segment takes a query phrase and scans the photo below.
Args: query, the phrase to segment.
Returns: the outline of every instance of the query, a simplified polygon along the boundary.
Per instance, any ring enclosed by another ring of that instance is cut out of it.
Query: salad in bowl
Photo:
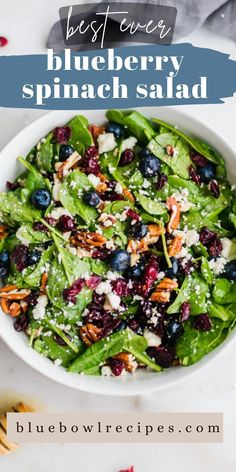
[[[7,191],[0,193],[0,274],[2,285],[0,292],[1,316],[12,316],[14,330],[28,335],[30,347],[70,372],[87,375],[118,376],[146,369],[158,373],[170,367],[193,365],[222,343],[234,328],[236,317],[236,208],[234,188],[227,179],[224,159],[217,151],[204,142],[185,134],[176,127],[157,118],[148,119],[137,111],[110,110],[106,113],[107,121],[101,126],[90,122],[82,115],[76,116],[63,126],[54,128],[49,134],[38,142],[25,158],[18,157],[23,170],[14,182],[7,182]]]

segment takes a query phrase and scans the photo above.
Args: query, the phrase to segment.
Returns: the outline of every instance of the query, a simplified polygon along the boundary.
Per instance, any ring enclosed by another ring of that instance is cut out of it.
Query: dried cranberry
[[[101,196],[103,200],[114,201],[122,201],[124,200],[124,196],[121,194],[115,193],[117,192],[111,191],[113,192],[106,192]]]
[[[211,180],[210,185],[210,189],[212,194],[215,198],[219,198],[220,192],[220,188],[218,182],[215,180]]]
[[[149,263],[146,266],[144,270],[143,276],[144,280],[143,288],[143,292],[146,296],[148,294],[154,282],[156,281],[159,270],[159,265],[155,256],[151,256],[150,259]]]
[[[120,325],[121,321],[119,318],[113,318],[107,323],[108,324],[104,323],[104,327],[100,336],[102,337],[100,338],[104,338],[108,336],[114,331],[116,330],[119,325]]]
[[[180,309],[180,321],[183,322],[187,321],[188,320],[190,316],[190,312],[191,308],[190,303],[186,302],[183,302]]]
[[[57,224],[58,228],[63,232],[72,231],[76,228],[75,220],[68,215],[62,215],[59,219],[58,223]]]
[[[45,220],[49,225],[54,227],[55,225],[56,227],[57,221],[55,218],[49,217],[45,217]]]
[[[172,346],[164,347],[166,346],[160,346],[158,347],[149,347],[147,350],[148,355],[155,360],[155,361],[160,367],[165,368],[170,368],[174,361],[176,356],[174,347]]]
[[[133,332],[137,332],[139,328],[139,324],[138,320],[137,320],[133,318],[134,319],[132,319],[128,322],[128,326]]]
[[[198,330],[203,331],[210,331],[212,327],[212,322],[207,313],[204,313],[197,315],[193,323],[193,327]]]
[[[71,134],[71,128],[67,126],[63,127],[56,127],[53,132],[55,140],[59,143],[61,144],[65,144],[69,141]]]
[[[133,150],[129,149],[126,149],[121,155],[119,162],[119,166],[125,166],[129,164],[133,161],[134,157],[134,153]]]
[[[28,247],[22,244],[18,245],[16,245],[11,255],[11,259],[14,264],[16,265],[16,269],[20,272],[22,272],[25,267],[27,267],[27,260],[29,251]]]
[[[98,286],[101,281],[101,277],[97,276],[98,275],[94,275],[92,276],[88,279],[86,280],[86,284],[89,288],[94,289]]]
[[[92,258],[95,259],[104,260],[108,257],[109,253],[107,250],[97,249],[92,252]]]
[[[27,328],[29,324],[29,319],[27,315],[25,314],[23,314],[18,317],[17,318],[14,323],[14,328],[17,332],[21,332],[26,331]]]
[[[206,158],[200,154],[195,151],[191,151],[191,159],[197,166],[202,167],[206,166],[208,162]]]
[[[0,36],[0,47],[3,47],[7,45],[8,43],[8,39],[2,36]]]
[[[124,364],[121,360],[113,358],[112,357],[109,361],[110,367],[112,371],[113,375],[118,376],[120,376],[124,368]]]
[[[123,296],[127,296],[130,294],[130,290],[129,288],[126,280],[121,278],[119,278],[114,281],[112,281],[112,287],[114,291],[117,295],[122,297]]]
[[[200,242],[205,245],[215,240],[216,238],[216,234],[208,229],[209,228],[205,227],[200,231],[199,238]]]
[[[95,303],[100,306],[103,306],[105,301],[105,296],[103,293],[102,295],[98,294],[95,292],[93,294],[93,302],[91,303]]]
[[[61,346],[65,346],[67,345],[65,341],[56,333],[55,333],[53,337],[57,344],[59,344]]]
[[[157,184],[157,190],[161,190],[165,185],[168,180],[168,178],[166,174],[162,173],[159,176]]]
[[[32,291],[30,295],[27,295],[29,296],[25,298],[25,302],[26,301],[28,305],[32,307],[36,305],[38,300],[39,294],[39,292],[37,291]]]
[[[195,166],[190,165],[189,170],[189,175],[190,179],[194,181],[197,185],[200,185],[200,177],[197,173],[194,167]]]
[[[41,222],[40,221],[36,221],[35,223],[34,221],[33,228],[34,230],[46,233],[48,232],[48,228]]]
[[[19,188],[20,187],[20,183],[18,182],[10,183],[12,182],[7,181],[6,184],[6,186],[9,191],[13,191]]]
[[[98,155],[98,150],[95,146],[91,146],[87,148],[84,155],[85,158],[97,157]]]
[[[131,209],[127,210],[127,217],[131,218],[132,220],[139,221],[140,217],[139,216],[136,212]]]
[[[79,279],[75,281],[70,288],[66,289],[64,289],[63,294],[64,299],[68,302],[70,302],[74,304],[76,303],[76,296],[80,293],[82,289],[85,284],[85,280],[83,279]]]
[[[209,247],[209,251],[210,255],[214,257],[218,257],[221,253],[223,249],[223,246],[221,241],[217,238],[212,242],[211,243]]]

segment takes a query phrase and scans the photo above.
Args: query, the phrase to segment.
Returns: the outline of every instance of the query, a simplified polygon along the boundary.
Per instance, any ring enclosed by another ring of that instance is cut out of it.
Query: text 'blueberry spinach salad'
[[[15,330],[27,333],[30,345],[37,351],[72,372],[93,375],[116,375],[146,368],[158,372],[171,366],[192,365],[223,342],[234,326],[236,317],[236,206],[233,188],[227,180],[224,160],[221,155],[204,142],[188,136],[169,124],[156,119],[148,120],[137,111],[125,112],[109,110],[105,126],[90,125],[84,116],[76,116],[67,125],[54,129],[32,149],[26,159],[18,158],[24,169],[14,183],[7,183],[8,191],[0,194],[1,225],[0,274],[4,286],[0,290],[0,301],[3,312],[13,317]]]

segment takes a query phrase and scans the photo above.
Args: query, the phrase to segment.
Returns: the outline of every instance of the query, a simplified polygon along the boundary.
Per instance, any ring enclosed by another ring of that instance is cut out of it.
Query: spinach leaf
[[[34,230],[32,224],[28,223],[21,225],[17,232],[17,237],[21,236],[20,237],[21,239],[27,241],[29,245],[30,244],[39,244],[50,240],[50,238],[46,233]]]
[[[106,112],[106,117],[109,121],[121,124],[122,125],[126,124],[125,123],[125,118],[123,113],[119,110],[115,110],[111,109]]]
[[[216,303],[220,305],[222,304],[235,303],[236,301],[236,282],[231,283],[229,280],[222,278],[217,280],[216,281],[215,286],[213,290],[213,298]]]
[[[73,215],[79,215],[88,225],[96,219],[97,215],[97,211],[95,208],[88,205],[84,202],[82,197],[84,192],[91,189],[91,184],[89,180],[85,174],[77,170],[74,170],[66,176],[60,188],[59,195],[60,200],[63,206]]]
[[[120,332],[115,333],[106,338],[100,340],[88,347],[86,351],[80,356],[75,360],[69,368],[69,372],[80,373],[86,373],[86,371],[100,366],[109,358],[117,354],[123,350],[124,342],[129,338],[130,334],[129,330],[125,330]]]
[[[208,311],[209,315],[212,317],[218,318],[225,322],[231,320],[235,318],[235,314],[231,309],[231,305],[227,305],[223,306],[221,305],[213,304],[209,306]]]
[[[75,255],[71,254],[66,248],[62,246],[61,242],[54,233],[52,236],[59,254],[59,258],[61,259],[62,265],[67,279],[70,287],[74,281],[81,277],[85,278],[84,277],[90,273],[90,265],[88,261],[79,258]]]
[[[149,140],[153,138],[156,134],[156,132],[148,119],[143,116],[143,115],[136,111],[130,113],[125,116],[124,124],[128,129],[131,134],[137,138],[140,142],[145,144]]]
[[[151,121],[158,124],[165,129],[169,130],[181,138],[187,143],[196,151],[201,154],[209,160],[216,164],[220,164],[223,167],[225,167],[225,163],[223,158],[219,152],[214,149],[208,144],[203,141],[196,138],[193,138],[187,135],[181,131],[177,128],[159,119],[155,118]]]
[[[54,148],[52,140],[53,140],[53,134],[51,131],[44,139],[40,141],[39,145],[39,149],[36,149],[36,157],[35,162],[37,167],[40,171],[51,172],[52,172],[53,168],[54,152]]]
[[[71,136],[69,142],[80,155],[82,150],[81,145],[82,144],[85,149],[88,147],[93,145],[93,140],[92,136],[87,127],[88,123],[86,119],[86,118],[81,115],[78,115],[68,122],[67,127],[68,125],[71,129]]]
[[[208,285],[201,276],[201,275],[195,272],[191,276],[187,276],[184,281],[180,289],[177,297],[173,303],[170,306],[167,311],[168,314],[178,313],[183,302],[188,301],[191,307],[191,315],[196,315],[207,311],[207,307],[206,298],[208,291]]]
[[[127,351],[133,355],[138,361],[146,365],[156,372],[159,372],[163,369],[157,364],[149,357],[145,351],[146,351],[148,345],[146,340],[143,336],[135,335],[123,343],[125,344],[124,345],[123,350]]]
[[[26,176],[24,180],[24,186],[32,193],[33,191],[41,188],[45,188],[50,187],[50,185],[44,178],[40,172],[29,162],[21,157],[17,158],[21,164],[25,166],[28,170],[29,171]]]
[[[180,138],[172,133],[167,133],[165,134],[157,135],[154,139],[150,141],[148,145],[148,149],[163,162],[169,166],[175,174],[185,179],[189,179],[189,167],[191,164],[190,153],[190,149],[188,145]],[[176,151],[175,155],[169,156],[166,151],[166,146],[170,145],[174,147]]]
[[[53,360],[60,360],[63,367],[67,367],[77,356],[78,354],[75,353],[72,349],[67,346],[62,346],[57,343],[54,339],[53,335],[47,336],[49,335],[42,335],[42,339],[45,344],[45,345],[47,352],[48,357],[49,357]]]
[[[105,275],[108,269],[108,268],[107,264],[103,261],[98,259],[90,259],[90,263],[91,269],[92,272],[99,276],[101,276]]]
[[[201,272],[204,278],[208,284],[212,284],[214,280],[214,275],[211,269],[208,261],[206,257],[202,257],[201,268]]]
[[[0,204],[1,220],[12,226],[15,224],[30,223],[37,220],[40,220],[41,216],[41,212],[35,208],[30,203],[24,202],[23,204],[20,189],[15,190],[17,191],[5,193],[0,193]]]
[[[134,194],[139,203],[145,211],[146,211],[152,215],[162,215],[167,214],[167,211],[164,205],[158,201],[154,200],[150,197],[143,195],[139,192],[135,192]]]
[[[221,336],[224,328],[224,324],[221,320],[212,318],[212,328],[209,332],[196,330],[192,326],[192,321],[187,321],[184,326],[184,332],[177,342],[176,351],[177,356],[179,357],[183,365],[188,366],[197,362],[203,357],[215,348],[222,340]]]
[[[30,267],[25,269],[22,274],[24,283],[28,286],[33,288],[35,287],[39,287],[40,285],[41,279],[43,272],[44,272],[49,270],[49,261],[51,260],[54,250],[54,246],[51,246],[43,252],[41,257],[36,267]]]

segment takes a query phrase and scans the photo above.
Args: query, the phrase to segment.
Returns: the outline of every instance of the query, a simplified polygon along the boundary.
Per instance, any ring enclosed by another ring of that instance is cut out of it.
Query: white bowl
[[[92,393],[123,396],[128,395],[135,395],[159,390],[171,386],[207,365],[218,356],[232,342],[236,335],[236,331],[232,333],[226,341],[195,365],[188,367],[176,367],[160,373],[142,371],[134,375],[128,375],[120,378],[87,376],[69,373],[49,360],[45,358],[32,349],[28,347],[28,340],[27,336],[14,330],[10,317],[0,313],[0,336],[10,348],[22,359],[33,368],[51,379],[73,388]],[[14,180],[20,171],[20,165],[15,161],[19,155],[25,156],[34,145],[53,128],[64,124],[78,113],[84,114],[91,123],[100,124],[104,123],[105,112],[101,110],[94,111],[59,111],[51,112],[38,119],[25,128],[11,140],[1,153],[1,159],[2,169],[0,177],[0,189],[5,191],[5,182]],[[179,111],[175,108],[154,108],[140,108],[142,113],[148,117],[157,117],[176,125],[181,129],[206,141],[221,152],[227,163],[229,177],[232,183],[236,183],[236,158],[235,154],[225,141],[210,128],[185,112]]]

